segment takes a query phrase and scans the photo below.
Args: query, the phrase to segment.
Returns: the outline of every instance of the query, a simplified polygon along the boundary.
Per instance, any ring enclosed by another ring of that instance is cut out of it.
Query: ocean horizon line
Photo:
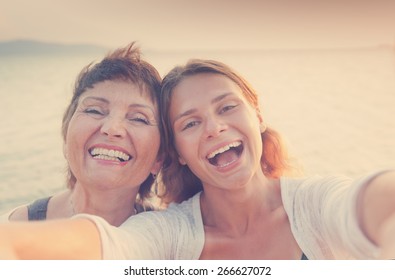
[[[67,52],[90,51],[109,52],[117,47],[106,46],[98,44],[86,43],[68,43],[45,41],[30,39],[15,39],[13,40],[0,40],[0,54],[29,53]],[[380,49],[385,50],[395,50],[395,45],[387,44],[379,44],[375,45],[347,46],[309,47],[278,47],[256,48],[192,48],[170,49],[168,48],[164,49],[147,47],[144,52],[157,53],[179,53],[198,52],[202,53],[211,52],[224,52],[228,53],[237,52],[296,52],[319,51],[359,51],[376,50]],[[137,40],[136,43],[138,47],[145,47],[142,43]]]

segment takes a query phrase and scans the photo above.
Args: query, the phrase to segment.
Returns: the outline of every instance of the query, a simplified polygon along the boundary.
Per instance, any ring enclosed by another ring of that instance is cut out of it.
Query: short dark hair
[[[151,100],[154,104],[158,104],[158,97],[160,92],[161,78],[155,67],[141,58],[140,50],[133,42],[123,48],[120,48],[110,53],[102,60],[95,64],[92,63],[83,68],[76,80],[73,95],[71,101],[66,110],[63,116],[62,125],[62,131],[63,141],[66,141],[69,123],[77,108],[80,96],[88,89],[93,87],[97,83],[105,81],[112,81],[116,80],[129,81],[137,85],[142,89],[146,90],[150,95]],[[154,180],[153,176],[149,176],[140,186],[139,195],[141,199],[147,197],[150,192],[152,184]],[[67,184],[69,188],[73,188],[76,182],[76,178],[68,166],[67,175]]]

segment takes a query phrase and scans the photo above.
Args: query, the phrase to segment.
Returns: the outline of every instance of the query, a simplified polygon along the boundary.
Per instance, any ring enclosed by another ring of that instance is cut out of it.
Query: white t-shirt
[[[281,191],[283,203],[290,222],[293,234],[298,244],[308,259],[375,259],[378,253],[378,249],[363,233],[358,223],[356,208],[357,198],[360,191],[371,179],[383,171],[363,177],[355,181],[343,176],[314,177],[299,179],[281,178]],[[201,215],[200,202],[200,192],[193,197],[180,204],[172,204],[165,210],[141,213],[130,218],[118,228],[111,226],[102,218],[89,215],[78,215],[75,217],[87,217],[97,225],[101,236],[103,259],[185,259],[199,259],[204,245],[204,228]]]

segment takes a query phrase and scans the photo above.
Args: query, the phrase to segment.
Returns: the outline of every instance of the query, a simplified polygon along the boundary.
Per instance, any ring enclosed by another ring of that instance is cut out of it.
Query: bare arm
[[[0,258],[7,259],[101,259],[101,245],[99,233],[94,223],[86,219],[74,219],[72,220],[56,220],[41,222],[17,222],[2,224],[0,226]]]
[[[392,171],[381,174],[372,180],[361,194],[358,207],[359,209],[360,219],[363,229],[367,235],[373,242],[379,246],[381,250],[381,254],[380,258],[389,259],[395,259],[395,171]]]

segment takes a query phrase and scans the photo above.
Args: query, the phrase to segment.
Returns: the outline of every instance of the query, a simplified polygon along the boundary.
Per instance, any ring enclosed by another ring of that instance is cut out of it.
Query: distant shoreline
[[[0,42],[0,54],[6,55],[19,54],[51,54],[60,53],[64,54],[69,53],[81,53],[100,52],[104,52],[108,51],[108,48],[96,45],[82,44],[67,44],[49,43],[37,41],[29,40],[15,40],[13,41],[6,41]]]
[[[11,40],[9,41],[0,41],[0,55],[25,54],[55,54],[60,53],[64,54],[71,53],[69,54],[82,53],[105,53],[111,50],[113,48],[91,44],[68,44],[47,42],[31,40]],[[358,51],[381,50],[395,51],[395,46],[388,44],[381,44],[383,45],[371,46],[349,47],[338,47],[316,48],[278,48],[256,49],[185,49],[175,50],[167,49],[163,50],[155,49],[147,49],[143,52],[158,53],[184,53],[195,52],[204,53],[208,52],[212,53],[219,52],[224,52],[228,53],[237,52],[237,53],[244,52],[254,53],[255,52],[313,52],[317,51],[321,52],[330,51]]]

